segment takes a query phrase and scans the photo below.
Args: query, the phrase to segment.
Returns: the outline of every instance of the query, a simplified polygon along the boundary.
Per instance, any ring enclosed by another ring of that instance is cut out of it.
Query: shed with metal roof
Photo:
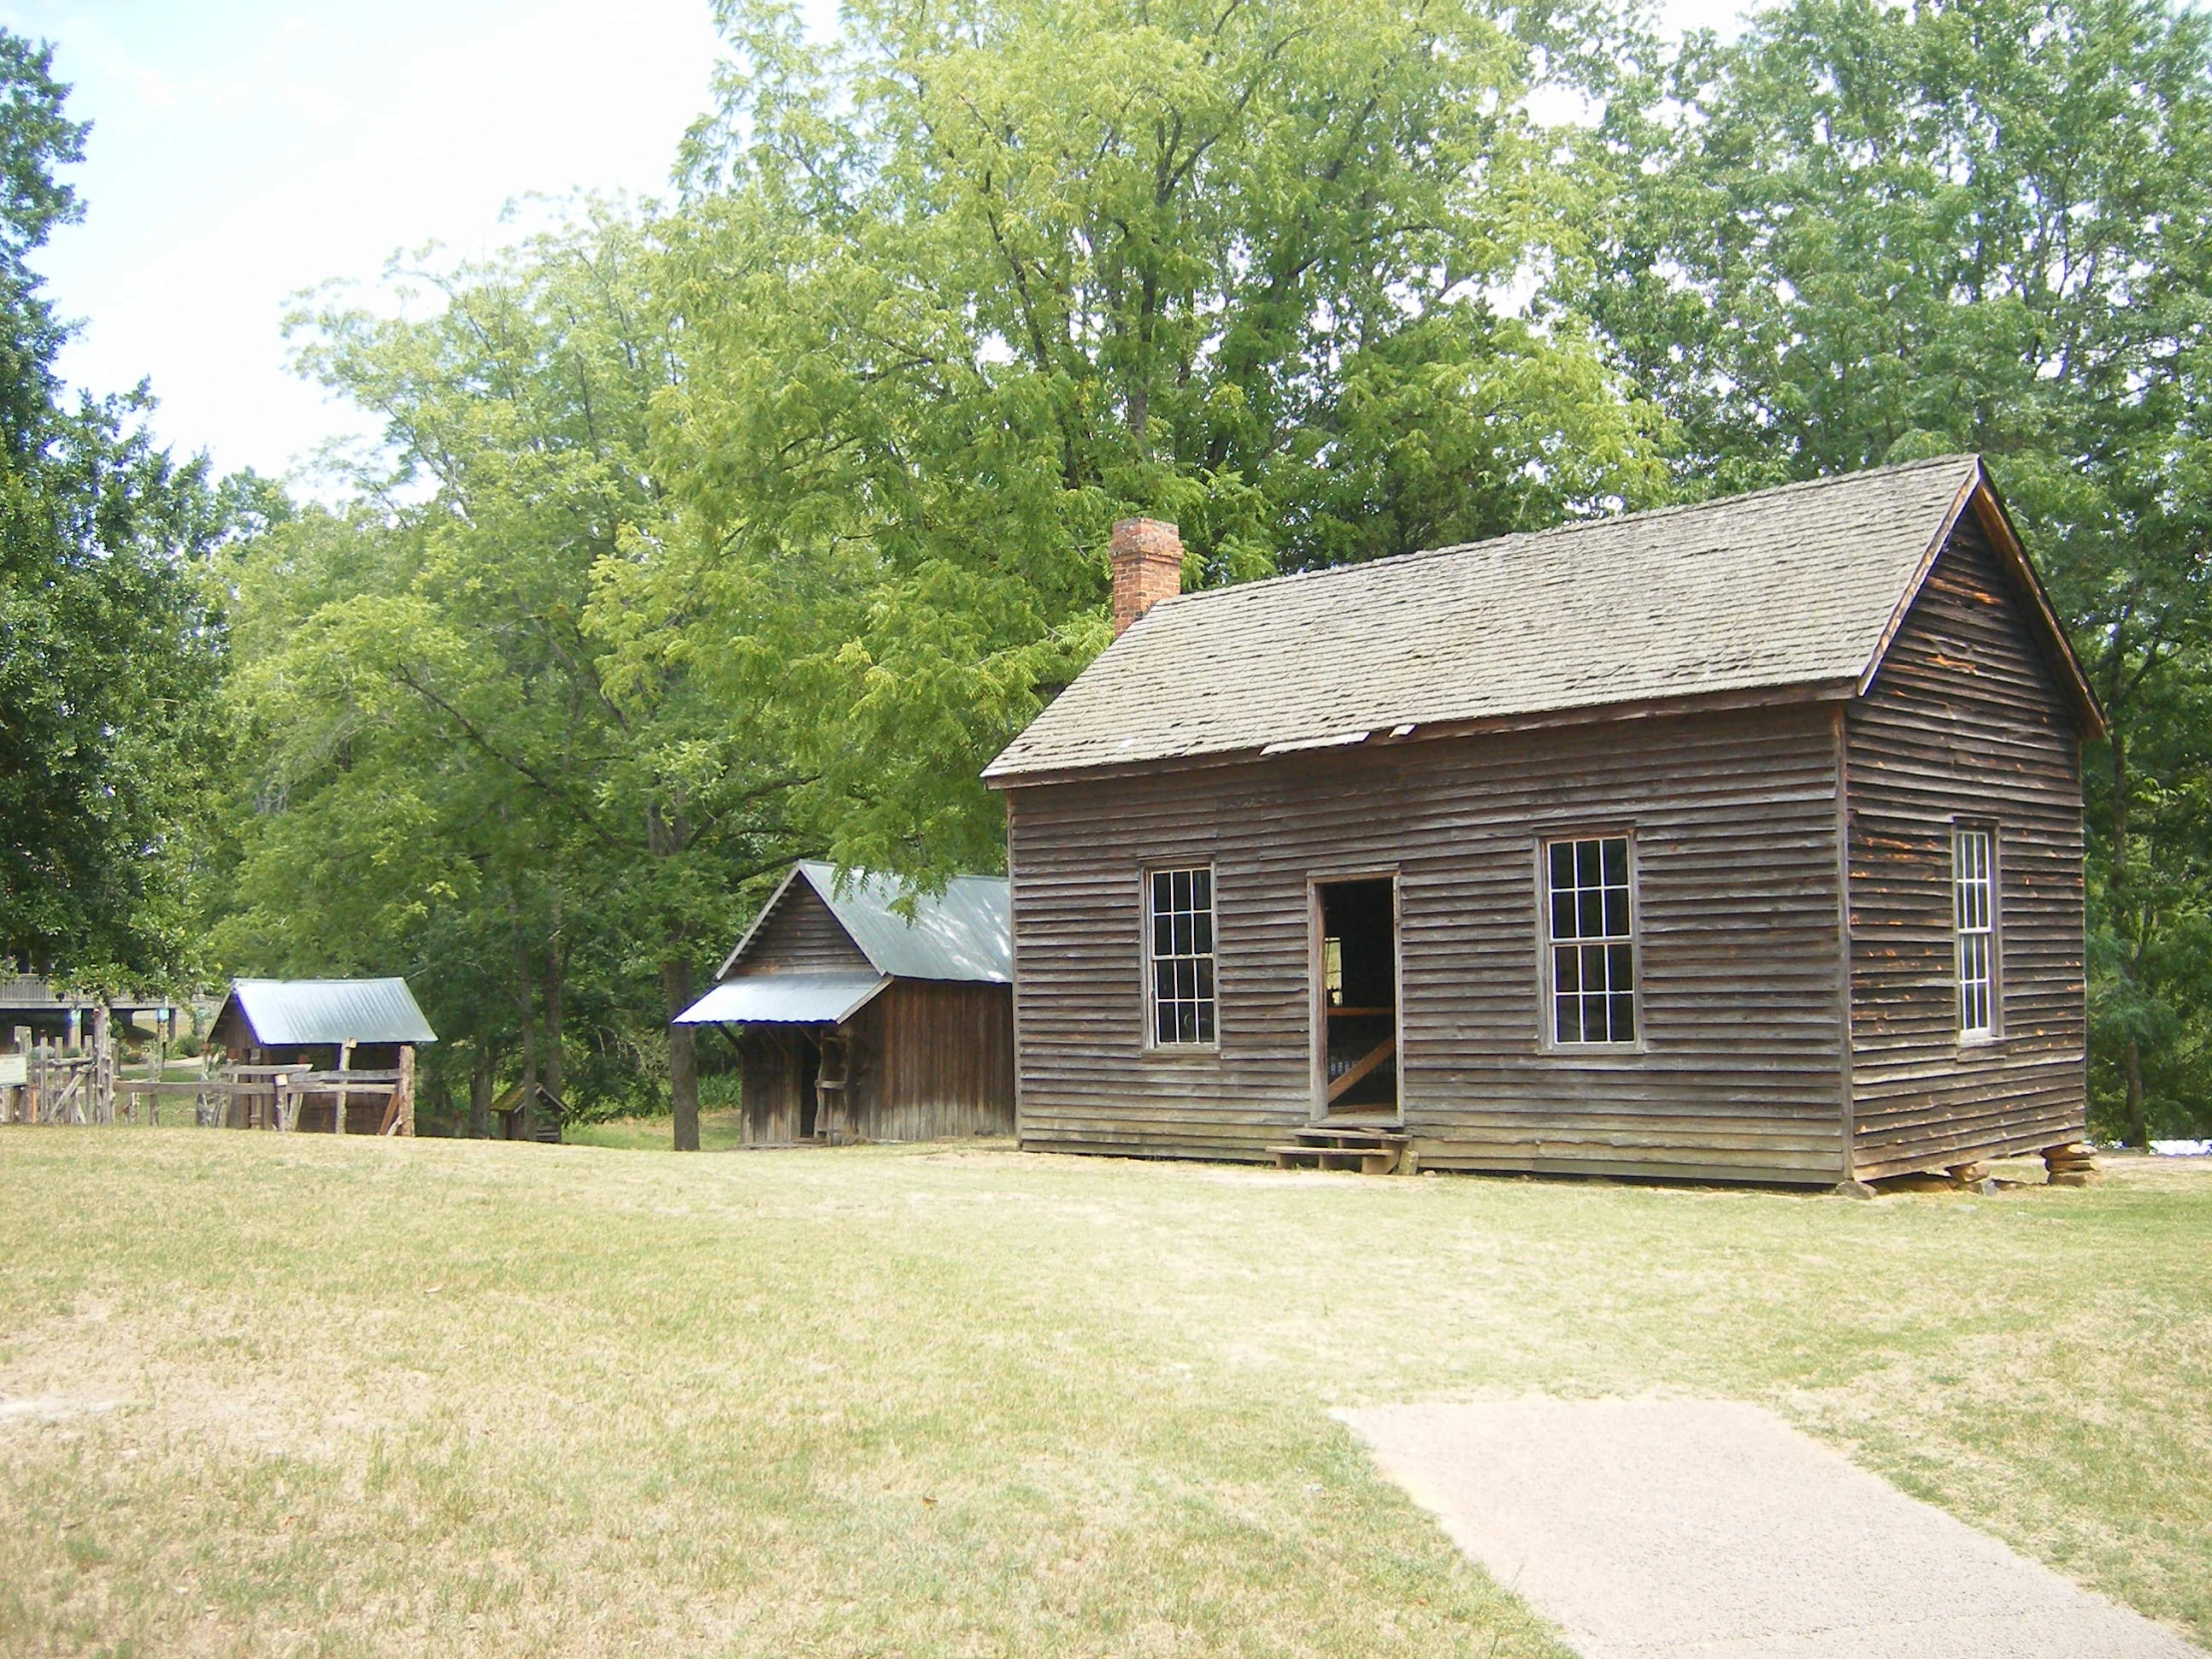
[[[884,876],[804,860],[789,871],[723,965],[716,985],[680,1016],[677,1023],[720,1026],[733,1037],[741,1055],[743,1138],[749,1146],[855,1140],[901,1141],[1011,1132],[1013,1124],[1012,959],[1006,880],[998,876],[956,875],[937,893],[915,890]]]
[[[2103,717],[1982,463],[1956,456],[1185,595],[1174,527],[1137,519],[1115,527],[1116,640],[984,773],[1007,796],[1023,1146],[1062,1150],[1812,1183],[1956,1167],[2067,1142],[2083,1132],[2085,1069],[2080,746]]]
[[[438,1040],[402,977],[359,979],[234,979],[209,1031],[209,1043],[229,1055],[228,1077],[266,1080],[293,1091],[266,1120],[298,1129],[358,1133],[390,1133],[400,1113],[411,1135],[414,1048]],[[243,1128],[256,1120],[255,1102],[243,1097],[233,1101],[231,1120]]]

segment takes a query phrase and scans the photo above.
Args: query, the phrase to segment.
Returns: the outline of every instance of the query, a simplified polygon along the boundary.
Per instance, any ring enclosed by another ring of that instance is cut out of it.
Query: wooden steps
[[[1295,1144],[1268,1148],[1279,1169],[1307,1168],[1357,1172],[1369,1175],[1387,1175],[1399,1172],[1407,1163],[1408,1136],[1400,1132],[1362,1125],[1321,1124],[1297,1132]]]

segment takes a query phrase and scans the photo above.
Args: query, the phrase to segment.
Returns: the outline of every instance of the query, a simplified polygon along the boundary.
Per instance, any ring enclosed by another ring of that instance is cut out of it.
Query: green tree
[[[181,847],[201,802],[219,738],[212,701],[221,666],[222,627],[197,578],[197,565],[240,518],[281,512],[280,498],[248,477],[211,489],[203,461],[178,467],[143,431],[149,394],[69,400],[53,366],[67,331],[41,293],[28,257],[80,209],[54,169],[80,158],[86,127],[63,114],[68,89],[51,76],[51,50],[0,29],[0,955],[96,986],[174,978],[191,954]]]
[[[2199,941],[2211,892],[2201,799],[2207,756],[2193,735],[2212,665],[2205,559],[2212,507],[2202,415],[2212,291],[2212,21],[2161,0],[1797,0],[1760,11],[1733,45],[1702,35],[1617,91],[1585,149],[1586,256],[1561,263],[1554,299],[1598,320],[1613,364],[1671,419],[1678,489],[1719,492],[1947,450],[1980,450],[2017,513],[2113,725],[2091,777],[2093,1040],[2099,1086],[2131,1141],[2147,1133],[2147,1081],[2163,1081],[2168,1114],[2206,1113],[2212,1094],[2212,960]]]
[[[586,1093],[620,1093],[648,1056],[666,1063],[680,1147],[697,1147],[697,1075],[688,1027],[668,1032],[704,956],[728,945],[749,884],[813,845],[800,806],[808,779],[787,767],[773,704],[734,708],[702,691],[682,653],[656,647],[657,615],[633,618],[620,596],[656,561],[667,490],[648,443],[651,406],[676,383],[667,314],[653,290],[651,248],[628,218],[599,210],[488,265],[411,274],[419,318],[334,305],[302,318],[306,370],[383,420],[390,471],[357,479],[359,503],[344,514],[312,513],[256,543],[237,567],[237,718],[250,743],[244,794],[257,808],[224,881],[240,904],[222,934],[233,957],[338,963],[369,949],[406,961],[470,1056],[477,1104],[492,1072],[518,1057],[522,1078],[564,1087],[570,1050],[584,1053]]]
[[[989,755],[1104,643],[1105,533],[1128,510],[1176,518],[1199,583],[1396,552],[1643,499],[1662,483],[1648,429],[1567,317],[1532,327],[1499,298],[1543,260],[1560,205],[1551,138],[1523,113],[1534,49],[1469,0],[1259,0],[1247,6],[1012,0],[934,7],[851,4],[833,41],[811,43],[794,6],[730,2],[720,9],[733,48],[717,115],[692,135],[687,212],[669,231],[683,369],[658,440],[673,500],[666,557],[645,581],[697,608],[693,661],[741,704],[796,684],[842,720],[803,725],[801,762],[836,808],[830,842],[839,861],[933,877],[1003,856],[998,807],[973,781]],[[819,649],[729,650],[726,616],[755,610],[761,588],[803,572],[842,606]]]

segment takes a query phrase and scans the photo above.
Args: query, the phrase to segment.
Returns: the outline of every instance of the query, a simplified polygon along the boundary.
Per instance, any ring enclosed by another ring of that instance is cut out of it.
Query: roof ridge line
[[[1282,584],[1327,578],[1516,543],[1531,542],[1636,520],[1660,520],[1795,493],[1806,493],[1881,476],[1890,476],[1981,459],[1976,451],[1961,452],[1792,481],[1742,493],[1574,520],[1537,529],[1500,532],[1496,535],[1366,560],[1348,562],[1181,593],[1160,601],[1152,610],[1228,594],[1242,594]]]

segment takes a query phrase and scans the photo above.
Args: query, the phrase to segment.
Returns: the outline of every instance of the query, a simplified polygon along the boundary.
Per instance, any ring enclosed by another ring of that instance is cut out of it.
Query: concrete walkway
[[[1585,1659],[2204,1659],[2178,1636],[2075,1585],[1941,1511],[1908,1496],[1758,1407],[1727,1401],[1525,1399],[1501,1403],[1387,1406],[1338,1412],[1370,1445],[1381,1463],[1494,1579],[1525,1597]]]

